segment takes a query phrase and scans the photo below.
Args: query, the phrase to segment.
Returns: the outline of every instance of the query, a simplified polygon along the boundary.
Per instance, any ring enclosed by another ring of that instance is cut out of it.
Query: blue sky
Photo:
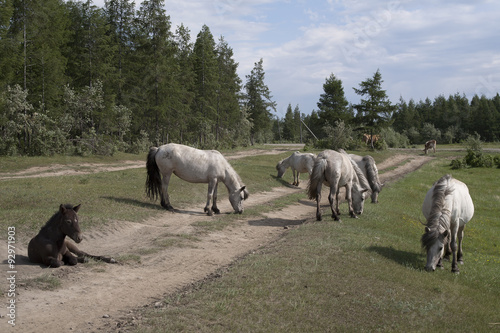
[[[370,0],[327,0],[323,1],[261,0],[165,0],[165,8],[174,28],[182,23],[190,29],[193,41],[204,23],[209,27],[216,40],[222,35],[233,49],[235,61],[239,63],[239,75],[243,81],[261,57],[266,75],[265,81],[278,105],[277,116],[283,117],[289,102],[294,107],[298,104],[302,113],[308,114],[316,108],[326,78],[333,74],[342,81],[347,101],[358,104],[360,98],[352,89],[371,76],[379,69],[384,81],[382,85],[392,103],[397,103],[401,97],[407,101],[413,98],[417,102],[428,97],[432,100],[439,95],[464,94],[470,98],[476,93],[492,97],[500,90],[500,25],[497,21],[500,16],[500,1],[404,0],[397,1]],[[94,5],[103,6],[105,0],[95,0]]]

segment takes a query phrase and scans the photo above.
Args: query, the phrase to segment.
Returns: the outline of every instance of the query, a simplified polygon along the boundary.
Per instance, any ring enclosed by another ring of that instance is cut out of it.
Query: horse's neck
[[[224,178],[223,182],[229,191],[231,192],[235,190],[240,188],[240,179],[236,172],[231,167],[226,169],[226,174]]]
[[[282,165],[286,168],[290,167],[291,165],[291,161],[292,157],[291,156],[287,158],[282,161]]]
[[[61,231],[57,222],[58,221],[50,221],[47,225],[43,227],[41,231],[44,235],[46,237],[58,243],[63,243],[65,239],[66,235]]]

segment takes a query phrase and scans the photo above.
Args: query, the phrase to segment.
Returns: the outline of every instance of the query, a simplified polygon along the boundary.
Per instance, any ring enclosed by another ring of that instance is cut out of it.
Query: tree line
[[[0,155],[111,154],[116,151],[143,152],[150,146],[169,142],[178,142],[202,148],[227,148],[271,141],[314,141],[318,147],[340,146],[346,148],[358,141],[361,133],[382,134],[388,146],[420,143],[430,138],[448,142],[459,141],[476,132],[485,141],[498,141],[500,137],[500,97],[474,96],[470,102],[462,95],[406,102],[401,98],[398,104],[391,103],[382,87],[382,76],[379,70],[353,90],[361,97],[358,104],[349,103],[345,98],[342,83],[333,73],[326,79],[315,110],[305,116],[297,106],[289,104],[284,119],[275,116],[276,104],[266,83],[263,59],[258,60],[243,81],[237,74],[238,64],[234,59],[233,51],[222,35],[217,40],[205,24],[192,42],[190,29],[182,24],[174,28],[164,8],[164,0],[144,0],[137,9],[131,0],[106,0],[103,9],[93,5],[92,1],[34,0],[0,0]]]
[[[62,153],[93,154],[110,154],[117,150],[134,152],[143,151],[149,145],[171,141],[212,148],[245,145],[271,138],[271,112],[276,108],[265,82],[263,60],[257,61],[243,84],[237,73],[238,63],[234,60],[233,51],[222,35],[216,41],[208,26],[204,25],[193,42],[189,29],[182,24],[174,29],[164,7],[164,0],[145,0],[136,11],[133,0],[106,0],[103,9],[93,5],[91,1],[35,0],[0,0],[0,155],[18,154],[35,155]]]
[[[359,144],[364,133],[381,135],[383,140],[379,143],[379,148],[390,147],[403,147],[424,143],[431,138],[443,143],[465,142],[469,137],[480,137],[482,141],[491,142],[500,141],[500,97],[498,93],[492,98],[475,94],[470,101],[464,94],[451,95],[447,98],[441,95],[432,100],[428,98],[415,102],[412,98],[408,103],[401,97],[398,103],[392,104],[382,87],[383,79],[378,69],[374,75],[361,82],[358,88],[352,87],[361,98],[358,104],[349,103],[345,97],[342,81],[332,74],[326,79],[316,109],[309,115],[300,115],[298,106],[293,110],[289,104],[285,117],[275,122],[275,140],[294,141],[314,139],[317,147],[354,148]]]

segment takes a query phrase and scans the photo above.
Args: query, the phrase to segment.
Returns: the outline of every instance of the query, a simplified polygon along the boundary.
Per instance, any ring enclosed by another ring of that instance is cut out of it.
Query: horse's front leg
[[[464,263],[463,261],[462,242],[464,234],[464,229],[465,225],[460,227],[459,226],[458,235],[458,249],[457,258],[458,264],[462,264]]]
[[[60,260],[58,255],[50,255],[43,258],[42,261],[44,264],[52,268],[57,268],[64,265],[64,261]]]
[[[63,246],[61,248],[60,252],[62,256],[62,260],[65,264],[70,265],[75,265],[78,263],[78,259],[71,253],[70,248],[76,248],[77,251],[79,251],[77,247],[72,244],[68,243],[67,239],[66,241],[65,239]]]
[[[298,178],[296,181],[296,170],[292,167],[293,178],[293,182],[292,185],[297,186],[298,186]]]
[[[452,272],[455,273],[459,273],[459,271],[457,263],[457,249],[456,234],[452,232],[451,238],[451,242],[452,260]]]
[[[168,189],[170,179],[171,175],[171,171],[170,173],[164,175],[162,179],[162,183],[161,200],[161,206],[170,211],[174,211],[174,209],[171,205],[169,200]]]
[[[204,210],[207,214],[207,215],[211,216],[213,215],[213,211],[211,207],[211,204],[214,193],[217,183],[217,179],[210,179],[208,185],[207,202],[205,207]]]
[[[350,217],[353,218],[358,218],[354,212],[352,201],[352,183],[351,185],[347,184],[346,187],[346,199],[348,204]]]

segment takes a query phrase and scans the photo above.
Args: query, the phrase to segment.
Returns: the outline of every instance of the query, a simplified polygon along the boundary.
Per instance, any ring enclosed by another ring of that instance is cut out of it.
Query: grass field
[[[429,164],[404,178],[385,187],[377,205],[366,204],[364,214],[357,220],[347,219],[341,224],[327,218],[317,223],[313,217],[307,223],[289,230],[284,237],[262,250],[247,256],[220,273],[220,278],[205,281],[165,299],[166,307],[142,312],[137,332],[302,332],[443,331],[480,332],[500,330],[500,195],[499,169],[478,169],[450,170],[450,158],[459,152],[441,153]],[[83,230],[95,228],[112,220],[140,221],[161,212],[160,204],[150,202],[144,195],[145,169],[131,170],[74,176],[4,180],[0,182],[0,228],[5,231],[8,226],[15,226],[19,237],[29,239],[55,211],[59,203],[83,203],[81,213]],[[424,271],[425,257],[420,246],[424,220],[420,210],[426,190],[446,172],[467,183],[475,205],[475,216],[465,229],[464,247],[464,262],[460,274],[452,274],[450,264],[445,262],[445,269],[430,273]],[[275,163],[290,154],[284,153],[278,156],[255,156],[230,162],[255,194],[283,184],[275,177]],[[206,194],[206,185],[187,184],[173,177],[171,199],[174,206],[181,207],[196,204],[202,210]],[[49,159],[25,162],[0,159],[0,171],[5,172],[13,169],[16,164],[25,167],[61,162]],[[277,209],[297,201],[296,195],[267,204],[267,209]],[[386,151],[373,155],[378,162],[395,153]],[[248,209],[244,215],[260,214],[258,209]],[[225,200],[226,190],[220,190],[221,200]]]

